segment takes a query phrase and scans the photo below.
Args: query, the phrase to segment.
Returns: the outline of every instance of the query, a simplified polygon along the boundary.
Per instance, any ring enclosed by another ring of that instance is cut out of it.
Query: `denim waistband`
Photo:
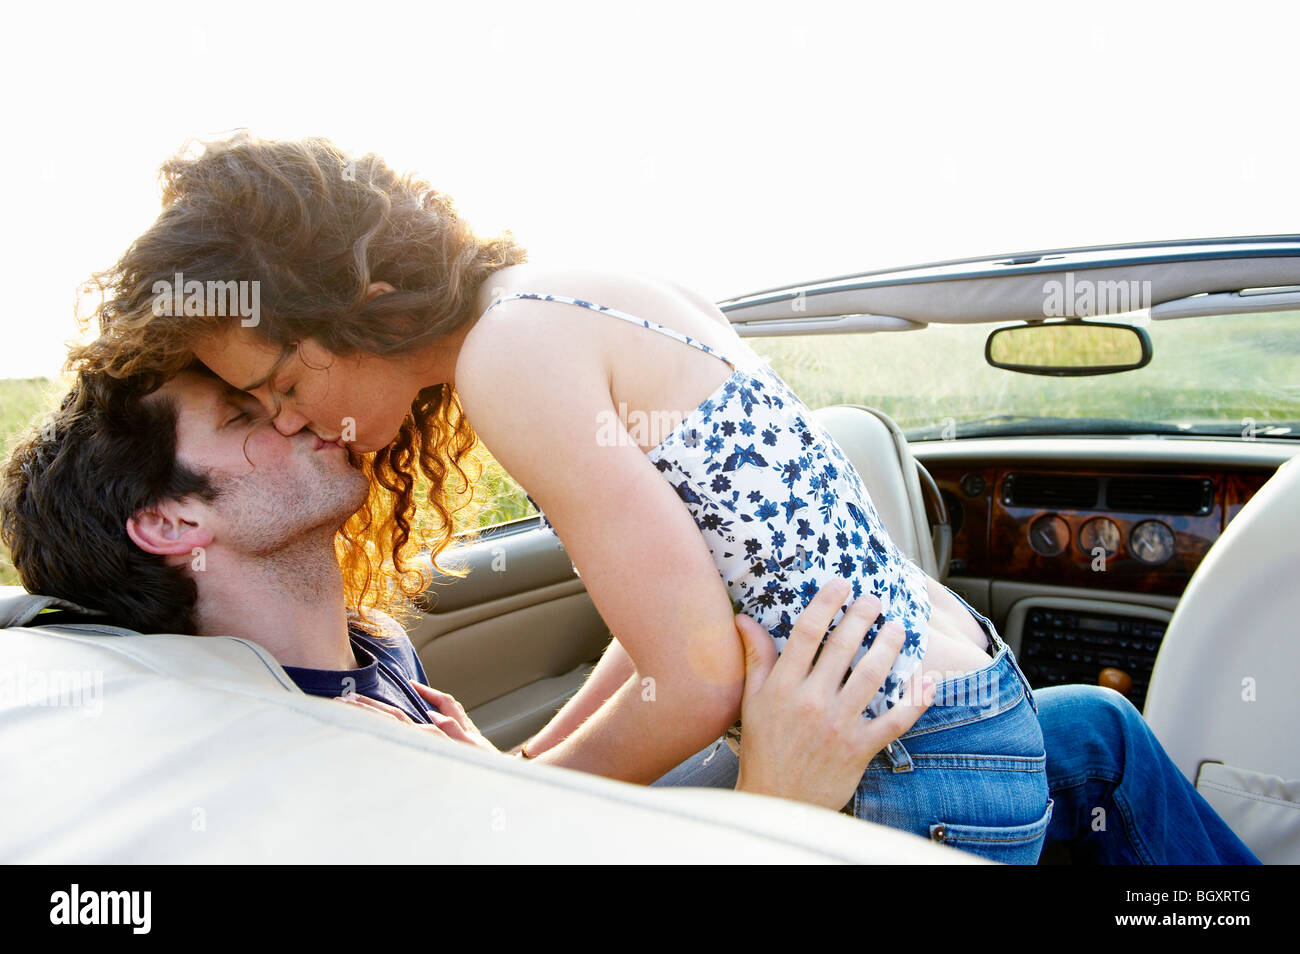
[[[989,638],[990,644],[993,648],[993,659],[996,664],[999,655],[1004,652],[1019,681],[1023,686],[1026,693],[1030,698],[1032,708],[1037,712],[1037,703],[1033,697],[1032,688],[1010,647],[1002,640],[991,620],[979,613],[959,594],[950,588],[944,587],[968,610],[981,626]]]
[[[889,745],[878,756],[888,759],[895,771],[910,771],[911,759],[906,746],[907,740],[920,738],[930,733],[995,717],[1019,704],[1026,696],[1034,712],[1039,711],[1031,687],[1009,646],[1003,641],[990,621],[954,592],[954,596],[969,610],[987,634],[995,654],[985,667],[940,681],[936,687],[934,700],[909,731]],[[921,679],[922,673],[918,672],[914,678]]]

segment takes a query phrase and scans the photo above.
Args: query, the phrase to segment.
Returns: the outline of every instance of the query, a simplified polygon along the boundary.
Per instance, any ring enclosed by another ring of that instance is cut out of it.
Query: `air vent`
[[[1096,508],[1099,498],[1099,482],[1098,478],[1061,474],[1013,473],[1007,475],[1003,483],[1002,500],[1007,505],[1052,509],[1075,509]]]
[[[1214,501],[1214,486],[1210,479],[1170,477],[1116,477],[1110,479],[1106,490],[1106,509],[1113,511],[1144,512],[1167,514],[1205,514],[1211,511]]]

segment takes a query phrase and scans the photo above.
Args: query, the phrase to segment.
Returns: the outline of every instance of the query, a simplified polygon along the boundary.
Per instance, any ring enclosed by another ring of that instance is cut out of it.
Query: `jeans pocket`
[[[934,840],[981,856],[991,860],[1009,864],[1037,864],[1054,807],[1054,801],[1049,797],[1045,811],[1041,818],[1028,824],[1016,826],[978,826],[940,822],[930,826],[930,837]]]

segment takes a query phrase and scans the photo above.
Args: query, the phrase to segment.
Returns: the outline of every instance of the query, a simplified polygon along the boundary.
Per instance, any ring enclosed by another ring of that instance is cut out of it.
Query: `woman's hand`
[[[862,597],[849,607],[812,663],[828,626],[850,591],[847,581],[835,580],[822,587],[796,620],[780,658],[768,632],[744,613],[735,618],[745,646],[746,677],[741,716],[744,730],[736,789],[808,802],[839,810],[850,800],[872,756],[909,729],[934,700],[934,681],[928,677],[922,685],[922,698],[917,701],[913,684],[898,704],[873,720],[861,715],[887,675],[903,644],[903,629],[897,621],[888,622],[845,682],[853,655],[880,612],[880,602],[873,596]]]
[[[479,731],[458,701],[449,694],[438,691],[415,680],[408,680],[421,697],[435,706],[438,711],[427,710],[433,724],[417,723],[405,712],[399,708],[356,693],[338,698],[342,701],[361,705],[449,740],[465,743],[493,752],[500,752]]]

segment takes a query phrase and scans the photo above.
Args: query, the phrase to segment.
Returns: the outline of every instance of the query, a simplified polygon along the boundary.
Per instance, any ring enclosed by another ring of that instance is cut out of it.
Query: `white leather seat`
[[[302,693],[268,652],[237,638],[139,634],[95,624],[22,627],[46,605],[66,605],[9,587],[0,599],[0,748],[0,857],[10,862],[101,863],[182,862],[745,862],[978,863],[982,859],[896,830],[780,799],[700,789],[652,789],[503,757],[439,739],[364,710]]]
[[[941,581],[947,576],[950,538],[932,535],[927,517],[916,460],[911,453],[905,437],[894,421],[882,411],[863,405],[841,404],[814,410],[813,415],[840,447],[863,479],[873,503],[894,543],[927,574]],[[949,531],[946,522],[937,534],[945,534]]]
[[[1175,763],[1255,854],[1266,862],[1300,863],[1300,744],[1294,736],[1300,719],[1300,596],[1296,570],[1300,560],[1300,465],[1294,457],[1282,466],[1236,515],[1199,565],[1168,624],[1154,667],[1143,716]]]

